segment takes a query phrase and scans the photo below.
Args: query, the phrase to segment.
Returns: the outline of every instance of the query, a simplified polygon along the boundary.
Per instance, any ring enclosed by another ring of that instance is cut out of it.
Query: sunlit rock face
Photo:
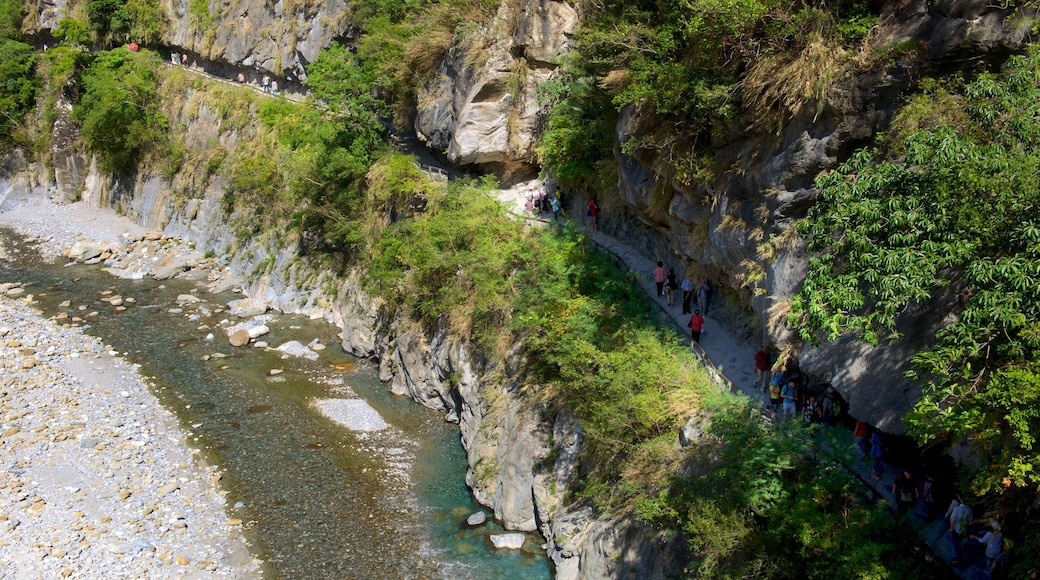
[[[545,0],[523,0],[519,2],[502,2],[490,29],[472,33],[482,41],[462,42],[449,49],[436,74],[422,86],[418,96],[415,128],[420,139],[458,165],[475,166],[495,172],[507,183],[530,176],[535,171],[532,160],[540,108],[537,102],[537,87],[555,71],[553,60],[569,47],[569,38],[578,22],[578,13],[570,3]]]

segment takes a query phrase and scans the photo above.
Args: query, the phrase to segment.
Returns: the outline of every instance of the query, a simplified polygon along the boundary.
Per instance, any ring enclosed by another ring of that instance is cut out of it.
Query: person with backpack
[[[796,381],[792,379],[782,386],[781,391],[781,396],[784,416],[793,415],[797,414],[797,385]]]
[[[773,374],[769,387],[769,395],[770,399],[769,408],[775,412],[779,412],[781,403],[781,384],[783,375],[782,371],[776,371]]]

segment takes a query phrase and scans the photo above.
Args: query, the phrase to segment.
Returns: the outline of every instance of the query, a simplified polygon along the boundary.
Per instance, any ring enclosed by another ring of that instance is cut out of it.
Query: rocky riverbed
[[[34,289],[20,287],[17,281],[0,281],[0,507],[0,578],[52,578],[145,577],[150,578],[261,577],[262,563],[251,558],[240,527],[244,523],[228,516],[218,470],[204,464],[185,442],[186,435],[170,412],[163,408],[135,368],[95,338],[83,334],[70,319],[47,320],[32,306]],[[118,254],[127,262],[150,262],[156,269],[181,248],[123,218],[79,204],[74,209],[37,198],[1,213],[0,222],[37,241],[45,256],[54,257],[76,247],[88,253],[101,246],[111,259]],[[170,270],[189,269],[179,263]],[[14,246],[0,252],[19,251]]]
[[[195,451],[185,444],[185,434],[152,394],[137,371],[94,338],[41,316],[29,303],[31,295],[15,285],[4,290],[0,303],[0,544],[0,578],[112,577],[197,578],[214,576],[259,577],[261,564],[250,557],[239,529],[241,521],[227,517],[218,471],[199,462]]]

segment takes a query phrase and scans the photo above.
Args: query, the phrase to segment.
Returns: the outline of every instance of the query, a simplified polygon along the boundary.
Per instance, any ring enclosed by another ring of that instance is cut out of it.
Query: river
[[[256,556],[266,561],[265,574],[272,578],[479,578],[544,579],[552,576],[538,536],[530,535],[521,551],[496,551],[487,536],[504,531],[493,523],[471,529],[464,519],[481,508],[473,502],[464,481],[466,461],[456,426],[444,422],[442,414],[389,394],[371,363],[353,359],[338,347],[337,328],[297,316],[275,315],[267,323],[272,333],[261,338],[274,346],[293,339],[306,345],[315,339],[328,346],[317,361],[282,357],[282,353],[268,349],[230,346],[220,322],[230,316],[218,310],[235,296],[198,293],[201,304],[178,307],[176,297],[198,288],[192,281],[121,280],[95,266],[51,264],[2,229],[8,247],[22,247],[0,263],[2,279],[23,281],[47,317],[63,312],[84,318],[84,329],[137,364],[167,408],[173,411],[207,461],[221,467],[231,516],[246,521],[245,532]],[[326,418],[312,404],[317,398],[364,398],[390,426],[380,431],[354,432]],[[135,299],[120,310],[102,300],[104,292]]]

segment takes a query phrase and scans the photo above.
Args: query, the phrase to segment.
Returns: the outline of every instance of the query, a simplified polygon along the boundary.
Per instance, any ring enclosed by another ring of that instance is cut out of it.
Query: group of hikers
[[[674,269],[665,269],[663,261],[658,261],[656,267],[651,274],[656,286],[657,297],[666,299],[669,307],[675,307],[676,296],[679,292],[682,309],[682,314],[691,314],[692,301],[696,298],[697,308],[692,311],[692,315],[686,326],[691,330],[694,342],[699,343],[704,327],[705,321],[703,317],[708,313],[714,289],[710,281],[705,277],[695,286],[688,273],[680,283]]]
[[[562,205],[562,191],[558,185],[553,193],[543,192],[533,185],[528,191],[525,204],[525,210],[536,217],[540,217],[543,214],[552,212],[553,221],[559,221],[559,216]]]
[[[833,426],[841,422],[852,425],[852,418],[843,416],[848,408],[847,403],[831,384],[812,385],[794,360],[774,365],[768,350],[764,347],[754,354],[755,376],[754,390],[764,393],[766,407],[783,418],[800,416],[810,426]],[[1001,526],[996,520],[976,521],[971,509],[960,495],[955,495],[944,514],[949,527],[944,529],[955,554],[949,563],[956,567],[983,564],[990,578],[1007,578],[1009,553],[1014,543],[1003,536]],[[692,314],[687,324],[694,343],[699,343],[714,290],[710,281],[705,277],[695,284],[687,273],[680,282],[674,269],[666,268],[663,261],[658,261],[651,274],[655,285],[657,298],[666,300],[669,307],[674,307],[678,298],[684,315]],[[903,469],[897,474],[890,487],[884,487],[894,497],[897,517],[905,518],[914,513],[915,506],[923,508],[924,521],[933,521],[940,516],[938,506],[951,496],[950,486],[943,487],[939,478],[929,473],[917,478],[912,469]],[[861,462],[870,457],[872,461],[871,478],[880,483],[889,441],[879,430],[862,421],[856,421],[852,436]],[[599,209],[594,199],[589,199],[586,215],[589,227],[594,233]]]
[[[755,370],[755,386],[767,394],[767,407],[784,417],[801,415],[805,423],[832,426],[840,419],[846,403],[832,386],[827,384],[814,388],[809,387],[793,360],[774,369],[767,348],[762,348],[754,354]],[[959,494],[955,494],[945,513],[945,518],[949,523],[948,532],[954,555],[949,564],[955,566],[970,565],[985,557],[985,569],[992,578],[1007,578],[1007,559],[1014,542],[1003,536],[999,521],[976,522],[971,509]],[[894,498],[897,517],[905,518],[914,512],[915,506],[923,507],[922,518],[926,521],[934,521],[939,515],[938,510],[943,492],[938,478],[929,472],[918,478],[912,469],[906,468],[897,474],[889,490]],[[882,458],[886,456],[886,444],[881,431],[858,419],[852,433],[860,462],[870,457],[872,461],[872,480],[881,481],[883,465]]]

